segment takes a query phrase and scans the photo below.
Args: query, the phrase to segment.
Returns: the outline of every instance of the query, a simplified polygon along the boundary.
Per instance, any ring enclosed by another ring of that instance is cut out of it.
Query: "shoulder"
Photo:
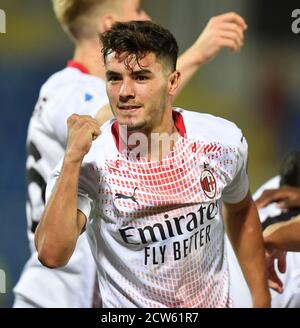
[[[43,119],[44,118],[48,123],[51,122],[60,124],[57,120],[62,120],[64,125],[67,117],[74,113],[81,115],[89,115],[94,116],[102,107],[108,103],[108,99],[106,93],[104,81],[97,77],[85,74],[74,68],[66,68],[51,76],[42,87],[40,93],[39,98],[35,110],[36,117]]]
[[[49,77],[49,78],[43,85],[41,89],[41,93],[47,93],[59,96],[62,94],[68,95],[68,94],[72,93],[72,97],[82,96],[84,100],[88,101],[92,100],[95,96],[99,95],[106,96],[105,87],[104,81],[99,78],[83,73],[76,69],[67,67]]]
[[[234,123],[226,119],[209,114],[192,111],[184,110],[180,108],[173,109],[180,112],[183,118],[185,124],[186,132],[188,138],[197,139],[206,142],[210,142],[225,143],[229,145],[235,146],[239,146],[244,139],[243,134],[240,128]]]

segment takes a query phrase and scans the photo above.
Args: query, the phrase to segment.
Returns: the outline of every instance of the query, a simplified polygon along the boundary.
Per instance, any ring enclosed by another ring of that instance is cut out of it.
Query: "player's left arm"
[[[220,15],[211,18],[203,31],[193,45],[184,52],[178,59],[177,68],[181,74],[181,82],[176,92],[179,93],[184,87],[200,67],[210,61],[224,48],[228,48],[233,53],[238,53],[241,49],[244,43],[244,33],[247,28],[247,25],[244,19],[236,13],[231,12]]]
[[[238,260],[247,283],[251,293],[253,303],[253,307],[270,307],[270,295],[268,287],[266,270],[264,240],[263,240],[261,226],[256,206],[252,199],[250,192],[249,191],[244,199],[238,203],[232,204],[224,203],[224,215],[226,230]]]

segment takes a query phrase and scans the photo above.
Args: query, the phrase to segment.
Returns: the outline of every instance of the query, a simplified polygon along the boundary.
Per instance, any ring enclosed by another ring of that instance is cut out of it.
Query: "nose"
[[[128,101],[130,99],[134,99],[135,97],[134,87],[132,82],[124,79],[120,88],[119,95],[121,101],[124,102]]]

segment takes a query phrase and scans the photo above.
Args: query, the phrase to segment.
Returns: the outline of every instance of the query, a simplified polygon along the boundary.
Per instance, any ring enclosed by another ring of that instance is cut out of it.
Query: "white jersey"
[[[176,142],[173,150],[162,161],[130,160],[125,154],[118,151],[118,125],[116,121],[112,121],[103,127],[101,136],[94,142],[89,153],[85,156],[79,181],[78,208],[88,217],[93,213],[87,224],[87,232],[93,255],[96,260],[102,298],[104,307],[227,307],[231,306],[227,260],[224,248],[224,227],[220,209],[221,198],[227,203],[236,203],[245,198],[249,187],[246,171],[247,143],[240,130],[231,122],[209,115],[174,109],[173,115],[180,137]],[[47,198],[51,194],[60,170],[59,165],[47,187]]]
[[[29,124],[27,139],[27,160],[26,165],[28,194],[26,208],[28,227],[28,235],[32,255],[25,267],[19,281],[14,290],[15,294],[24,298],[39,307],[90,307],[96,270],[85,235],[81,236],[72,258],[66,267],[59,269],[51,270],[41,265],[37,258],[34,242],[34,232],[43,212],[45,204],[45,195],[46,183],[51,173],[63,155],[67,140],[67,118],[74,113],[94,116],[100,108],[108,103],[104,81],[88,74],[85,68],[71,60],[68,67],[51,76],[41,89],[39,98]]]
[[[287,257],[287,266],[286,273],[282,274],[276,268],[276,271],[281,281],[283,282],[284,292],[280,294],[270,288],[272,299],[272,307],[279,308],[300,308],[300,254],[296,252],[288,252]],[[228,259],[230,271],[232,290],[233,303],[234,307],[251,307],[252,305],[251,296],[248,288],[240,268],[229,241],[227,238],[228,255]],[[263,222],[269,217],[273,217],[281,214],[281,209],[274,203],[272,203],[267,206],[259,210],[260,221]],[[260,197],[264,190],[269,189],[277,189],[280,185],[280,176],[275,176],[269,180],[258,189],[253,196],[254,200]]]

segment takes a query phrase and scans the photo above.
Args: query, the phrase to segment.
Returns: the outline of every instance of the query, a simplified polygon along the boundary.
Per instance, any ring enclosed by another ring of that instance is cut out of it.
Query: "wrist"
[[[208,60],[205,56],[203,52],[200,50],[198,50],[202,48],[197,45],[198,44],[194,44],[184,53],[180,59],[184,58],[184,64],[190,66],[197,68],[198,68],[207,62]]]
[[[271,298],[270,294],[269,289],[262,292],[261,292],[257,295],[252,296],[253,308],[270,308],[271,306]]]
[[[82,155],[75,153],[71,151],[66,151],[64,158],[64,164],[79,165],[81,165],[82,161],[83,161],[84,155]]]
[[[194,65],[201,66],[207,63],[209,60],[208,56],[202,51],[203,47],[199,45],[198,41],[197,43],[193,45],[190,49],[191,53],[191,58],[193,66]]]

